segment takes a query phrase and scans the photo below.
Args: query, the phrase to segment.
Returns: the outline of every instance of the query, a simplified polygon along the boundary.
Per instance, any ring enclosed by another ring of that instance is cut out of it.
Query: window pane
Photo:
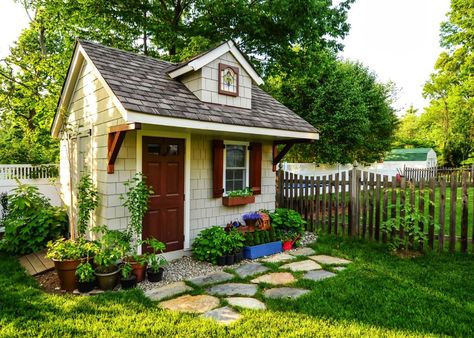
[[[167,155],[172,156],[174,156],[178,154],[178,145],[174,144],[175,145],[168,145]]]
[[[244,168],[245,166],[245,146],[231,145],[227,145],[226,148],[227,153],[226,154],[226,167],[228,168],[237,167]]]
[[[160,144],[153,144],[151,143],[147,145],[148,150],[147,148],[149,154],[152,155],[160,155]]]
[[[227,192],[237,190],[241,190],[245,188],[244,180],[245,174],[245,169],[227,169],[226,172],[226,186],[225,188]]]

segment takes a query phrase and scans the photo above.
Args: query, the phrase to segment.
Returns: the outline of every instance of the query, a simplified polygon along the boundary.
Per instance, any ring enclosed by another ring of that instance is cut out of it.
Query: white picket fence
[[[39,192],[49,199],[52,205],[57,206],[62,204],[59,191],[58,166],[54,164],[46,165],[40,165],[36,166],[28,164],[13,164],[11,165],[0,165],[0,193],[9,193],[18,186],[18,181],[24,184],[36,186],[39,190]],[[2,207],[0,205],[0,215],[2,211]]]

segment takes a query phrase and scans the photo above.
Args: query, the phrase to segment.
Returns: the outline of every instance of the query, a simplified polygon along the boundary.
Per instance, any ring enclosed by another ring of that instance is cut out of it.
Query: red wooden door
[[[144,219],[143,226],[143,238],[155,237],[166,244],[166,251],[171,251],[183,249],[184,233],[184,139],[159,138],[155,137],[143,137],[142,156],[142,170],[147,179],[148,185],[152,186],[154,192],[150,198],[149,205],[149,210]]]

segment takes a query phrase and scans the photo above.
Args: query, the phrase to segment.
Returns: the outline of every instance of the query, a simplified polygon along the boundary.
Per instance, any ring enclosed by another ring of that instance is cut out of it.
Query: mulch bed
[[[49,293],[55,293],[59,294],[65,292],[60,290],[60,286],[59,279],[55,270],[52,270],[33,276],[38,282],[42,290]]]

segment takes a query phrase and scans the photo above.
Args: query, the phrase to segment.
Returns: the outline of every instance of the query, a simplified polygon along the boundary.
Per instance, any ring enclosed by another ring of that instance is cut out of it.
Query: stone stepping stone
[[[336,274],[325,270],[318,270],[316,271],[308,271],[303,277],[303,279],[313,280],[314,281],[319,281],[328,278],[336,276]]]
[[[288,253],[294,256],[310,256],[315,254],[315,251],[312,249],[308,247],[300,247],[293,251],[292,251]]]
[[[261,259],[261,261],[271,263],[277,263],[286,261],[290,260],[295,259],[295,257],[291,255],[284,253],[280,253],[275,255],[274,255],[264,259]]]
[[[351,261],[344,259],[336,257],[325,255],[317,255],[313,256],[307,257],[321,264],[330,265],[343,265],[351,263]]]
[[[159,301],[163,299],[168,298],[187,291],[192,290],[192,288],[188,286],[182,281],[173,283],[157,288],[151,289],[145,292],[145,296],[149,298],[154,301]]]
[[[310,292],[310,290],[301,289],[285,287],[280,287],[282,288],[274,288],[264,291],[264,295],[266,298],[279,299],[295,299],[300,297],[301,296]]]
[[[251,282],[256,284],[261,283],[266,283],[274,285],[279,285],[292,283],[296,281],[296,279],[291,273],[287,272],[279,272],[277,273],[272,273],[261,276],[258,277],[252,280],[251,281]]]
[[[240,278],[243,278],[261,273],[268,271],[268,268],[263,265],[259,263],[249,263],[242,265],[236,269],[235,270],[235,271]]]
[[[259,310],[265,310],[266,308],[265,304],[262,302],[254,298],[246,297],[229,297],[225,300],[232,306],[236,306],[248,309]]]
[[[214,295],[225,296],[241,295],[246,296],[252,296],[256,294],[257,290],[257,286],[252,284],[238,283],[227,283],[223,284],[215,285],[205,290],[209,293]]]
[[[202,317],[209,318],[213,319],[219,323],[224,324],[229,324],[234,322],[241,318],[241,315],[237,312],[231,308],[227,306],[219,308],[206,312],[205,314],[201,315]]]
[[[306,271],[322,269],[322,267],[317,263],[311,260],[305,260],[303,261],[295,262],[287,264],[281,266],[280,269],[288,269],[292,271]]]
[[[199,295],[195,296],[187,295],[183,295],[183,296],[160,303],[160,308],[176,311],[182,312],[199,313],[204,313],[209,311],[219,306],[220,300],[216,297],[205,295]]]
[[[347,269],[345,268],[347,267],[341,266],[336,266],[338,267],[334,267],[333,269],[339,272]]]
[[[196,285],[201,286],[211,284],[224,282],[230,280],[235,277],[233,275],[225,272],[217,272],[212,274],[204,276],[197,277],[187,280],[190,282]]]

